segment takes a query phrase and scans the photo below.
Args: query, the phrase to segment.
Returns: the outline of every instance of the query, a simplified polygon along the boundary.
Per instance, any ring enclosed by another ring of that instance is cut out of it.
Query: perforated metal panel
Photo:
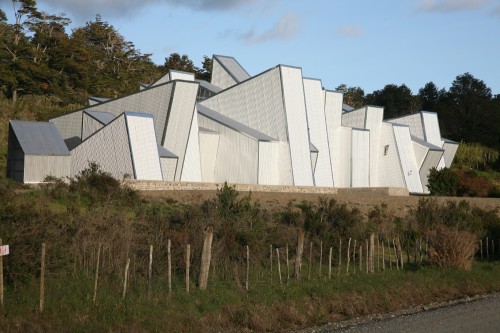
[[[259,168],[258,183],[266,185],[279,185],[279,173],[278,164],[279,149],[280,143],[276,142],[259,142]]]
[[[84,140],[96,132],[104,126],[103,124],[95,119],[84,112],[83,114],[82,135],[82,140]]]
[[[129,177],[134,177],[134,173],[128,135],[125,120],[125,116],[122,115],[86,140],[80,145],[71,151],[71,168],[70,172],[71,176],[75,176],[79,172],[88,167],[89,162],[96,162],[101,166],[104,171],[109,172],[114,178],[121,179]]]
[[[351,187],[369,187],[370,185],[369,179],[370,165],[370,131],[353,129],[352,131],[351,160],[352,165],[351,182]]]
[[[219,134],[215,132],[211,131],[210,132],[200,131],[199,136],[200,154],[201,166],[202,182],[215,182],[215,166],[217,159],[217,155],[219,143]]]
[[[325,105],[325,116],[330,154],[332,172],[333,184],[334,186],[339,187],[340,181],[340,177],[341,160],[340,156],[341,146],[341,131],[343,95],[342,93],[328,91],[324,91]]]
[[[450,167],[453,161],[457,151],[459,144],[456,142],[445,141],[443,145],[443,149],[445,150],[444,155],[445,166],[448,168]]]
[[[414,114],[398,118],[388,120],[386,121],[395,124],[397,124],[409,126],[410,131],[411,135],[421,139],[425,141],[425,137],[422,120],[421,113],[417,113],[415,114]]]
[[[429,193],[429,190],[427,186],[428,182],[428,176],[430,172],[430,169],[434,168],[438,168],[437,167],[442,156],[444,152],[445,151],[439,150],[435,150],[429,149],[427,154],[423,162],[419,172],[423,188],[424,193]]]
[[[393,124],[383,122],[381,129],[381,134],[379,156],[379,165],[377,174],[371,176],[378,176],[379,186],[386,187],[406,187],[403,175],[402,167],[399,159],[399,155],[394,135]]]
[[[363,108],[358,109],[348,112],[343,113],[342,116],[342,126],[348,127],[359,128],[365,128],[366,117],[367,107],[361,107]]]
[[[177,158],[160,158],[160,161],[162,170],[163,180],[168,181],[173,181],[175,176],[175,172],[177,163]]]
[[[151,115],[132,113],[127,113],[126,117],[130,146],[134,167],[135,179],[152,180],[162,180],[163,178],[162,173],[154,129],[153,119]]]
[[[324,186],[329,187],[333,186],[333,180],[330,153],[326,123],[325,112],[324,94],[320,80],[304,79],[304,88],[310,140],[314,143],[319,152],[316,155],[316,162],[313,163],[314,177],[316,186]]]
[[[339,162],[339,169],[337,181],[335,185],[337,187],[351,187],[351,174],[352,142],[352,129],[348,127],[341,127],[340,132],[340,141],[339,150],[335,157]]]
[[[393,127],[395,139],[405,182],[407,190],[412,193],[422,193],[423,189],[416,160],[410,133],[410,128],[407,126],[400,126],[394,125]]]
[[[82,116],[83,111],[79,110],[56,118],[51,119],[50,122],[54,123],[58,130],[61,136],[65,141],[67,146],[70,150],[76,146],[81,142]]]
[[[216,58],[212,59],[214,60],[212,64],[212,72],[211,83],[216,86],[222,88],[220,89],[225,89],[234,86],[237,82],[228,72],[221,64]]]
[[[421,113],[425,134],[425,140],[430,143],[436,146],[441,147],[442,144],[438,118],[436,113],[422,111]]]
[[[53,156],[43,155],[39,156],[35,155],[26,155],[24,162],[24,183],[38,183],[43,182],[46,176],[48,175],[64,179],[70,175],[70,164],[71,160],[70,156]]]
[[[184,164],[181,177],[181,181],[198,182],[202,182],[202,174],[200,156],[200,142],[199,133],[198,118],[196,110],[193,115],[188,141]]]
[[[287,124],[294,181],[294,185],[301,186],[314,186],[312,172],[311,161],[304,157],[309,155],[309,144],[308,125],[307,115],[305,107],[305,103],[302,74],[301,69],[289,67],[280,66],[281,70],[282,78],[283,91]]]
[[[376,187],[380,186],[378,179],[377,174],[379,170],[379,160],[381,145],[380,147],[381,129],[383,117],[383,108],[369,106],[366,109],[366,113],[365,124],[364,128],[370,131],[370,174],[369,187]]]
[[[166,84],[158,85],[124,97],[116,99],[87,108],[88,111],[98,111],[111,113],[117,116],[126,111],[132,112],[147,113],[153,115],[154,120],[157,143],[162,144],[162,137],[167,119],[167,114],[169,110],[174,83],[168,83]],[[196,95],[191,102],[194,106]],[[197,86],[195,83],[186,83],[191,84]]]

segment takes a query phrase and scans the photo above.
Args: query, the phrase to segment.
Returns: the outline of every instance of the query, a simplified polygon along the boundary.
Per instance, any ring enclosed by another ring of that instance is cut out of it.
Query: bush
[[[428,184],[427,186],[429,190],[431,195],[438,196],[454,196],[457,194],[458,184],[459,179],[456,173],[448,168],[444,168],[438,171],[436,168],[432,168],[429,175],[428,180]]]
[[[466,270],[470,269],[473,261],[474,255],[477,249],[477,241],[478,237],[474,234],[470,232],[461,230],[454,228],[441,225],[427,233],[427,237],[429,244],[429,258],[430,262],[440,267],[465,269]]]
[[[485,178],[480,176],[474,171],[468,171],[458,170],[457,173],[459,179],[458,181],[457,196],[478,197],[486,197],[490,195],[494,188],[493,184]]]

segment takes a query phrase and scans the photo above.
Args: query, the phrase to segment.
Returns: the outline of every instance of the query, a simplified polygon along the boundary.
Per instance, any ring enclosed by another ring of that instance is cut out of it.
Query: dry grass
[[[444,226],[437,226],[428,233],[429,247],[429,260],[439,267],[454,268],[470,270],[477,248],[477,236],[470,232]]]

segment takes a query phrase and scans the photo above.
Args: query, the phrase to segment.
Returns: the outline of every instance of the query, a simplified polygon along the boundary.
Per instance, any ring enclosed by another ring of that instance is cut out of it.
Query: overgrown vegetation
[[[251,328],[258,331],[282,329],[372,312],[388,311],[417,303],[500,289],[498,282],[498,265],[473,263],[479,238],[500,239],[500,219],[497,212],[479,209],[464,202],[441,205],[430,199],[423,200],[406,218],[398,218],[384,205],[374,208],[366,219],[360,212],[332,199],[323,198],[317,202],[292,203],[272,211],[265,210],[248,195],[242,196],[231,186],[223,184],[212,199],[198,205],[183,205],[170,198],[144,199],[109,176],[95,164],[91,165],[68,183],[52,178],[40,189],[17,193],[7,186],[0,187],[0,236],[12,251],[4,260],[6,283],[6,305],[0,317],[0,325],[12,331],[33,330],[118,330],[128,328],[133,330],[210,331]],[[386,270],[368,274],[358,270],[359,252],[352,260],[351,274],[345,275],[347,237],[363,246],[368,235],[373,232],[385,246]],[[194,282],[199,272],[203,231],[209,225],[214,232],[208,291],[198,291],[192,281],[192,293],[188,296],[184,291],[185,246],[191,244],[191,277]],[[303,255],[303,271],[312,266],[312,278],[294,281],[292,267],[286,269],[285,250],[288,245],[290,263],[295,255],[297,229],[306,230],[306,245],[313,244],[312,263],[308,261],[308,251]],[[41,316],[35,312],[42,241],[47,243],[47,311]],[[407,255],[404,271],[397,271],[393,252],[391,271],[387,255],[394,249],[386,244],[397,239]],[[269,283],[269,245],[280,250],[283,286],[279,288],[276,261],[274,256],[273,286]],[[172,242],[173,293],[169,295],[166,279],[167,255],[167,238]],[[96,305],[92,304],[92,290],[98,248],[101,243],[99,286]],[[150,244],[154,247],[152,298],[147,297],[147,272]],[[130,258],[130,286],[126,299],[121,301],[124,266]],[[246,244],[250,246],[250,292],[245,292]],[[332,281],[327,278],[327,251],[331,246],[334,254]],[[422,241],[428,240],[428,256],[414,252]],[[318,276],[319,244],[323,244],[323,274]],[[342,268],[338,269],[339,239],[343,239]],[[368,306],[363,301],[351,303],[353,299],[384,299]],[[407,303],[398,302],[402,294],[409,296]],[[458,267],[469,271],[455,270],[449,267]],[[311,307],[311,316],[303,307]],[[273,316],[267,316],[272,307]]]

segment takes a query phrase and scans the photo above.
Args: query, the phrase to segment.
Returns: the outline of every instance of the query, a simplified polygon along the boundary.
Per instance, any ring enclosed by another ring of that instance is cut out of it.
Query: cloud
[[[339,34],[346,37],[362,37],[364,33],[363,34],[363,30],[358,26],[342,26],[338,31]]]
[[[465,10],[478,9],[486,5],[492,1],[490,0],[421,0],[417,8],[418,11],[430,12],[437,11],[445,12]]]
[[[500,4],[496,6],[492,9],[491,13],[492,15],[497,17],[500,18]]]
[[[300,18],[292,12],[288,12],[276,22],[274,26],[270,29],[266,31],[260,33],[256,33],[253,29],[248,32],[242,36],[245,41],[252,44],[265,42],[271,40],[288,40],[292,38],[297,35],[300,30],[301,22]]]
[[[135,0],[42,0],[38,2],[47,5],[59,11],[65,11],[71,16],[86,19],[91,19],[97,13],[102,14],[108,17],[127,15],[134,15],[147,6],[163,4],[170,5],[173,7],[183,7],[198,11],[224,11],[246,6],[247,7],[260,3],[263,0],[143,0],[139,1]]]

